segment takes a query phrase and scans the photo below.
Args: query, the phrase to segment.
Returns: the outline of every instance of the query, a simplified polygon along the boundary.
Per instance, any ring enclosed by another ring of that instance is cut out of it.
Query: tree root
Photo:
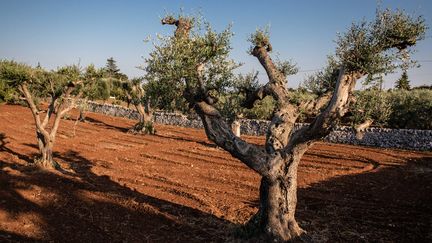
[[[236,229],[234,233],[236,237],[250,241],[259,242],[286,242],[276,236],[270,235],[266,233],[262,225],[261,214],[258,212],[245,224]],[[301,233],[297,236],[289,240],[289,242],[300,242],[305,243],[313,242],[311,237],[304,230],[300,229]]]
[[[156,132],[156,131],[153,125],[153,122],[140,122],[136,124],[130,129],[129,129],[128,133],[137,134],[155,134]]]
[[[63,171],[63,169],[60,164],[53,160],[49,161],[50,160],[45,160],[41,158],[36,158],[30,165],[36,166],[40,168],[47,169],[51,169],[59,171]]]

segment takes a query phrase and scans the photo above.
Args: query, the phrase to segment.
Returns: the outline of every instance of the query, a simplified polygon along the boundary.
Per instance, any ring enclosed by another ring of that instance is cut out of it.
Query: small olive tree
[[[0,62],[0,77],[11,85],[17,88],[30,109],[34,118],[36,129],[36,134],[39,150],[39,157],[35,158],[35,163],[43,167],[60,169],[60,165],[53,160],[53,148],[61,119],[64,115],[74,107],[75,98],[79,98],[82,93],[78,91],[74,96],[73,92],[81,85],[82,81],[80,70],[78,66],[69,66],[60,68],[55,71],[49,72],[39,68],[33,68],[24,64],[11,61],[4,60]],[[38,103],[42,99],[48,99],[48,106],[46,107]]]
[[[139,116],[139,121],[128,131],[132,133],[149,134],[153,134],[156,132],[154,128],[153,121],[153,111],[151,107],[150,100],[149,96],[147,96],[143,88],[143,78],[133,78],[135,79],[125,81],[123,84],[123,88],[128,99],[135,107],[137,111]]]
[[[256,101],[272,96],[276,103],[271,122],[267,132],[265,146],[261,147],[247,142],[234,135],[226,121],[216,107],[217,98],[217,84],[222,84],[227,81],[232,69],[226,68],[233,66],[222,65],[228,60],[230,31],[226,30],[217,34],[209,27],[202,32],[194,30],[195,19],[183,16],[176,18],[169,16],[162,20],[162,24],[176,25],[174,37],[165,37],[156,47],[150,58],[146,60],[147,72],[160,81],[169,80],[181,83],[184,87],[183,94],[189,104],[201,118],[208,138],[237,158],[261,176],[259,212],[246,224],[266,238],[273,241],[288,241],[300,236],[304,233],[295,219],[295,212],[297,201],[297,168],[303,155],[314,143],[329,134],[347,112],[353,100],[353,90],[357,81],[364,77],[372,83],[379,74],[392,72],[397,66],[396,60],[401,59],[400,50],[408,50],[424,37],[425,27],[423,18],[413,18],[400,11],[396,12],[386,11],[377,11],[376,19],[371,22],[354,23],[347,31],[338,37],[336,52],[329,68],[328,89],[322,90],[318,97],[312,100],[293,99],[287,89],[287,75],[293,72],[293,65],[286,62],[282,63],[274,62],[270,55],[273,49],[267,31],[259,30],[250,37],[251,47],[249,51],[256,58],[266,71],[269,81],[264,85],[248,90],[242,103],[246,107],[253,107]],[[314,111],[317,115],[309,125],[294,131],[294,125],[303,111]]]

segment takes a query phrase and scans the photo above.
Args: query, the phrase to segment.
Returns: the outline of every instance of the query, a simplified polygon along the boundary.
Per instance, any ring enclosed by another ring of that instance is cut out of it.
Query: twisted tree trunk
[[[136,103],[135,106],[137,111],[139,115],[139,119],[138,121],[130,130],[131,133],[148,134],[154,134],[157,132],[156,131],[153,124],[153,112],[151,108],[150,107],[149,101],[147,101],[145,107],[140,103]]]
[[[59,164],[53,160],[53,151],[54,141],[52,141],[49,137],[45,137],[41,132],[37,131],[37,137],[39,150],[40,156],[35,159],[35,163],[39,166],[46,168],[53,168],[57,169],[60,168]]]
[[[34,161],[35,164],[42,167],[52,169],[61,169],[60,165],[53,160],[53,147],[55,142],[55,138],[58,130],[61,118],[69,111],[75,106],[75,100],[71,99],[71,104],[65,106],[64,101],[69,98],[76,85],[72,83],[65,87],[63,93],[59,96],[52,94],[51,101],[43,121],[39,115],[44,111],[40,111],[34,102],[33,97],[27,86],[27,82],[23,82],[19,87],[20,92],[24,95],[26,101],[29,106],[33,116],[36,127],[36,135],[39,151],[39,156]],[[55,117],[50,130],[47,130],[53,113]],[[79,98],[82,93],[81,93],[75,98]]]
[[[294,145],[290,150],[283,153],[279,151],[269,154],[264,148],[245,142],[235,135],[230,128],[220,116],[215,108],[203,102],[198,102],[195,107],[196,111],[202,119],[207,136],[219,146],[226,150],[262,176],[260,188],[260,201],[258,213],[252,218],[246,226],[246,232],[253,232],[253,235],[262,235],[268,240],[280,242],[288,241],[301,236],[304,232],[298,224],[295,218],[295,210],[297,202],[297,169],[301,158],[311,143],[299,143]],[[298,136],[296,131],[295,136],[290,136],[290,141]]]
[[[243,107],[250,108],[254,107],[254,102],[267,96],[272,96],[277,103],[274,111],[272,120],[266,135],[266,143],[264,148],[247,142],[236,136],[214,106],[217,101],[210,94],[204,67],[211,58],[216,58],[220,53],[216,51],[206,50],[204,55],[191,64],[189,59],[185,64],[188,71],[192,70],[195,64],[196,74],[186,74],[178,79],[186,84],[184,96],[200,117],[204,125],[205,131],[209,139],[238,159],[261,176],[259,212],[250,220],[248,226],[253,226],[268,241],[282,242],[289,241],[301,236],[304,232],[299,226],[295,218],[295,212],[297,200],[297,168],[304,153],[313,143],[329,134],[347,112],[353,100],[352,93],[357,80],[368,74],[368,70],[364,69],[362,62],[369,59],[372,54],[378,54],[392,48],[404,49],[415,44],[424,32],[422,27],[414,33],[414,37],[390,36],[377,40],[384,43],[370,43],[370,38],[358,38],[365,33],[355,26],[346,41],[349,45],[343,40],[339,43],[341,60],[339,72],[335,86],[331,93],[322,94],[316,101],[295,102],[287,91],[286,69],[273,62],[269,54],[272,50],[272,46],[266,33],[258,31],[251,39],[253,46],[249,52],[256,57],[265,70],[269,80],[267,84],[254,90],[248,91]],[[175,38],[180,41],[189,39],[189,33],[192,26],[191,21],[186,18],[174,19],[171,15],[162,20],[162,24],[176,25]],[[318,114],[309,126],[294,131],[294,125],[302,110]],[[392,17],[380,23],[385,27],[411,28],[420,23],[407,23],[394,25]],[[355,129],[361,133],[373,121],[368,121]],[[374,48],[364,48],[363,44],[370,45]],[[217,45],[210,40],[209,47]],[[366,59],[361,56],[364,54],[369,55]],[[188,44],[195,44],[192,39]],[[372,34],[377,34],[375,28]],[[353,65],[352,61],[360,63]],[[197,45],[204,45],[200,41]]]

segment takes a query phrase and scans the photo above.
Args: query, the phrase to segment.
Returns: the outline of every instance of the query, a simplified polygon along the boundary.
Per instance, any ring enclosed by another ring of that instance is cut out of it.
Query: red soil
[[[257,211],[259,179],[258,175],[209,141],[202,130],[158,125],[156,135],[134,135],[125,133],[135,121],[96,114],[89,114],[87,122],[77,124],[75,136],[73,130],[74,121],[63,119],[55,146],[55,158],[69,173],[46,171],[27,165],[37,153],[36,141],[32,117],[27,107],[0,105],[0,132],[2,136],[0,146],[0,241],[26,241],[139,242],[184,242],[237,241],[236,229]],[[313,240],[322,242],[349,241],[432,241],[432,152],[416,152],[323,143],[318,143],[303,157],[299,170],[299,182],[297,218],[301,226],[308,231]],[[263,145],[263,137],[245,137],[248,141]]]

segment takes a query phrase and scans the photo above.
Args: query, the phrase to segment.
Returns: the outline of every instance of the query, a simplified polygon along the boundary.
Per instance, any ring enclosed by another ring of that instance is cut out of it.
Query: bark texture
[[[186,97],[202,120],[208,138],[262,176],[260,191],[260,204],[258,213],[254,216],[246,226],[249,232],[254,232],[267,240],[277,242],[286,242],[302,236],[305,232],[298,224],[295,218],[295,212],[297,201],[297,169],[304,152],[316,141],[328,134],[346,112],[350,102],[351,92],[355,85],[355,81],[363,75],[359,73],[345,73],[342,67],[333,94],[324,94],[314,102],[304,103],[298,105],[290,103],[289,94],[286,88],[287,81],[285,76],[276,66],[269,54],[272,48],[268,40],[264,40],[252,49],[252,55],[256,57],[266,71],[269,81],[266,85],[247,94],[244,106],[249,108],[253,107],[255,101],[270,95],[276,100],[277,104],[266,137],[266,143],[264,147],[248,143],[234,134],[232,129],[214,106],[214,99],[208,95],[202,81],[202,72],[204,63],[197,63],[196,73],[199,87],[194,87],[186,81]],[[321,110],[324,106],[325,108],[309,126],[293,132],[294,125],[302,109],[313,111]],[[185,27],[175,20],[171,19],[162,23],[177,25],[176,37],[186,38],[190,27]]]
[[[134,105],[139,115],[139,119],[137,123],[129,130],[130,133],[139,134],[155,134],[156,130],[154,129],[153,120],[153,111],[150,105],[150,99],[144,100],[145,98],[144,95],[145,93],[143,89],[140,85],[140,83],[135,84],[126,91],[128,98]]]
[[[36,135],[39,151],[39,157],[35,158],[34,163],[37,165],[45,168],[60,169],[60,165],[53,160],[53,148],[58,128],[62,117],[74,107],[75,100],[70,98],[70,96],[75,87],[75,83],[69,83],[60,95],[52,94],[50,103],[46,111],[41,111],[34,102],[32,94],[29,90],[27,81],[19,85],[20,92],[24,95],[25,99],[31,110],[36,126]],[[46,113],[44,118],[42,120],[41,113]],[[66,104],[65,100],[70,100],[70,104]],[[81,96],[80,92],[77,97]]]
[[[139,114],[139,121],[131,128],[129,132],[133,133],[146,134],[154,134],[157,132],[156,131],[153,124],[153,113],[150,107],[149,102],[147,102],[145,108],[141,103],[135,104],[135,107]]]

